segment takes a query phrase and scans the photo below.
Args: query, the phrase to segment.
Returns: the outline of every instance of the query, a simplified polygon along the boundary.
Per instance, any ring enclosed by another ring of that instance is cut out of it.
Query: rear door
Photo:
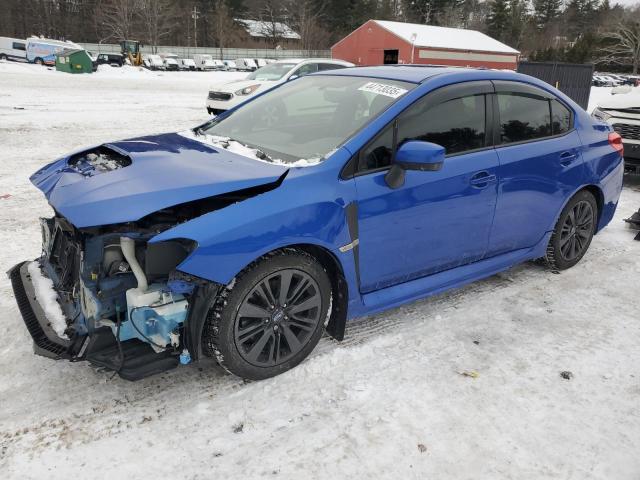
[[[552,227],[556,217],[568,197],[584,180],[585,173],[581,152],[581,141],[573,125],[573,113],[569,106],[548,92],[529,85],[517,82],[495,81],[494,109],[496,118],[495,141],[500,164],[498,169],[499,185],[498,199],[488,255],[494,255],[536,245]]]

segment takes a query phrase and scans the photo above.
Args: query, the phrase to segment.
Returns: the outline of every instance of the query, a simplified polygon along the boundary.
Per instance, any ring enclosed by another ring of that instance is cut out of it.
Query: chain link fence
[[[175,54],[181,58],[192,58],[197,54],[209,54],[215,59],[233,60],[239,58],[270,58],[274,59],[289,58],[331,58],[331,50],[304,50],[229,48],[220,49],[213,47],[158,46],[159,47],[146,46],[142,46],[141,49],[142,54],[169,53]],[[105,53],[120,53],[120,45],[116,44],[106,44],[80,43],[81,46],[94,54]]]

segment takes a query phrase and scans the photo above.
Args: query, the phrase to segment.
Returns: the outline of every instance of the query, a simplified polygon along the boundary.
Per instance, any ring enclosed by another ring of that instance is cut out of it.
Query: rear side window
[[[552,135],[551,116],[550,108],[548,99],[529,94],[512,92],[506,93],[501,92],[497,94],[499,110],[501,144],[512,143],[544,138]]]
[[[16,50],[20,50],[25,51],[26,49],[26,45],[23,43],[13,42],[12,48]]]
[[[314,63],[310,63],[302,66],[297,69],[292,75],[296,75],[300,77],[306,75],[317,72],[318,70],[318,64]]]
[[[450,100],[425,110],[421,106],[421,102],[412,107],[399,118],[398,131],[398,145],[409,140],[417,140],[431,142],[443,146],[447,155],[460,153],[485,147],[485,95],[473,95]]]
[[[338,64],[324,63],[320,63],[318,66],[318,70],[321,71],[333,70],[346,68],[346,66]]]
[[[571,113],[569,109],[556,99],[552,99],[551,102],[552,128],[552,134],[557,135],[562,134],[568,132],[571,128]]]

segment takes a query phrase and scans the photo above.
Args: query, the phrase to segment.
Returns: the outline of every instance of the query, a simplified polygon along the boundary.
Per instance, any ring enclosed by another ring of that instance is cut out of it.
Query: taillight
[[[622,137],[616,132],[612,132],[608,134],[608,139],[610,146],[622,156],[624,156],[624,149],[622,141]]]

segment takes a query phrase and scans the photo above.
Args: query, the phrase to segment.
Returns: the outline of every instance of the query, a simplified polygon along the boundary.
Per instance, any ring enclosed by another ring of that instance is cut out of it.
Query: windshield
[[[276,63],[260,68],[247,76],[247,80],[270,81],[275,81],[279,80],[287,73],[297,65],[294,63]]]
[[[319,75],[304,77],[283,85],[268,93],[250,101],[228,116],[219,120],[214,119],[196,131],[202,136],[219,139],[226,139],[257,150],[265,154],[263,160],[287,163],[310,164],[317,163],[341,145],[353,134],[415,85],[410,83],[390,80],[344,76],[328,76]]]

